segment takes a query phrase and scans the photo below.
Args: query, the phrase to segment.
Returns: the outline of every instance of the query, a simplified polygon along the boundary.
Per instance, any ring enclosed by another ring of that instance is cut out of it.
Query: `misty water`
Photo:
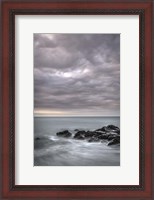
[[[34,120],[34,166],[120,166],[120,146],[118,145],[107,146],[108,141],[100,142],[92,142],[90,143],[85,140],[77,140],[72,138],[64,138],[56,136],[56,133],[63,130],[69,130],[73,134],[75,134],[75,129],[84,130],[90,130],[92,131],[97,129],[111,124],[120,127],[120,117],[35,117]],[[39,140],[35,139],[39,137]]]

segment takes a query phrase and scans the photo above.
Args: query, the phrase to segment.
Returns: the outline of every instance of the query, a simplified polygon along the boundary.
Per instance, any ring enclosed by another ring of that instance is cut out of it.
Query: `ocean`
[[[116,145],[110,146],[107,145],[107,142],[88,142],[84,140],[76,140],[72,138],[64,138],[56,136],[56,133],[64,130],[68,130],[73,134],[75,134],[75,129],[82,130],[88,130],[92,131],[111,124],[120,127],[120,117],[34,117],[34,166],[120,166],[120,146]]]

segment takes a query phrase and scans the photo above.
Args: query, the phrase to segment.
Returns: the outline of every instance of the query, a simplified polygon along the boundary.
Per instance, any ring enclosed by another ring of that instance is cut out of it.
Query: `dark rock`
[[[57,136],[64,137],[71,137],[72,134],[67,130],[62,131],[57,133],[56,132]]]
[[[120,135],[116,133],[109,133],[108,136],[109,134],[108,140],[111,140],[115,138],[120,138]]]
[[[116,126],[112,125],[108,125],[106,129],[106,131],[116,132],[116,133],[120,134],[120,129]]]
[[[106,139],[103,139],[99,141],[104,144],[105,143],[107,143],[108,144]]]
[[[101,140],[102,139],[108,139],[109,135],[105,134],[103,134],[97,137]]]
[[[120,143],[120,129],[117,127],[113,125],[108,125],[94,131],[88,131],[76,129],[73,131],[77,131],[74,136],[73,138],[75,139],[84,140],[86,139],[88,142],[111,141],[107,144],[109,145],[116,144],[116,143]],[[63,130],[65,131],[58,132],[57,135],[57,136],[66,137],[66,138],[71,137],[72,134],[67,130]]]
[[[96,132],[100,131],[103,132],[115,132],[119,134],[120,134],[120,129],[117,127],[113,125],[107,125],[109,126],[105,126],[99,129],[95,130]]]
[[[96,129],[95,132],[103,131],[101,129]]]
[[[94,131],[99,131],[106,132],[106,126],[105,126],[101,128]]]
[[[113,125],[108,125],[107,128],[114,130],[118,130],[116,129],[120,130],[119,129],[117,126]]]
[[[101,141],[97,138],[93,137],[89,139],[88,142],[97,142]]]
[[[84,140],[86,138],[82,135],[77,136],[79,137],[75,137],[75,139],[82,140]]]
[[[91,131],[87,131],[85,134],[85,135],[86,138],[90,138],[94,136],[95,136],[95,132]]]
[[[105,131],[95,130],[94,132],[99,135],[107,133]]]
[[[111,140],[108,144],[110,146],[111,145],[120,144],[120,136],[119,138],[115,138]]]
[[[86,132],[84,131],[79,131],[74,135],[74,139],[85,139],[85,136]]]
[[[117,137],[115,136],[117,135],[109,135],[108,140],[109,141]]]
[[[38,137],[36,137],[35,140],[40,140],[40,138]]]
[[[88,139],[89,138],[96,137],[101,133],[97,134],[96,132],[90,131],[85,132],[87,131],[78,131],[74,136],[75,139]]]

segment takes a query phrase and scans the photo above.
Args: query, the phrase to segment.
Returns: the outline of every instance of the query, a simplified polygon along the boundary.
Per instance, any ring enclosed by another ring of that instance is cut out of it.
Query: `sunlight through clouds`
[[[34,34],[34,115],[56,115],[60,116],[71,115],[99,115],[120,116],[120,34],[43,34]]]

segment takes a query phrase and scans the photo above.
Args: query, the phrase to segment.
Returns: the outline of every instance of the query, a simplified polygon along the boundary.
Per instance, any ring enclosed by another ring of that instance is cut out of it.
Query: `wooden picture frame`
[[[20,1],[13,1],[9,0],[1,2],[2,12],[2,66],[1,71],[2,83],[1,87],[2,91],[2,101],[1,106],[2,114],[2,118],[1,122],[2,126],[2,199],[25,198],[33,199],[31,198],[43,199],[47,198],[54,199],[102,199],[106,198],[121,199],[153,199],[154,197],[152,190],[152,176],[153,172],[152,167],[152,98],[152,36],[152,1],[131,1],[123,2],[122,0],[118,1],[88,1],[90,2],[82,1],[63,2],[57,1]],[[62,14],[66,15],[87,15],[91,14],[96,15],[139,15],[140,31],[139,41],[140,45],[139,59],[140,65],[140,102],[139,106],[140,114],[140,141],[139,156],[140,160],[139,169],[139,185],[79,185],[32,185],[15,185],[15,15],[51,15],[53,14],[58,15]]]

